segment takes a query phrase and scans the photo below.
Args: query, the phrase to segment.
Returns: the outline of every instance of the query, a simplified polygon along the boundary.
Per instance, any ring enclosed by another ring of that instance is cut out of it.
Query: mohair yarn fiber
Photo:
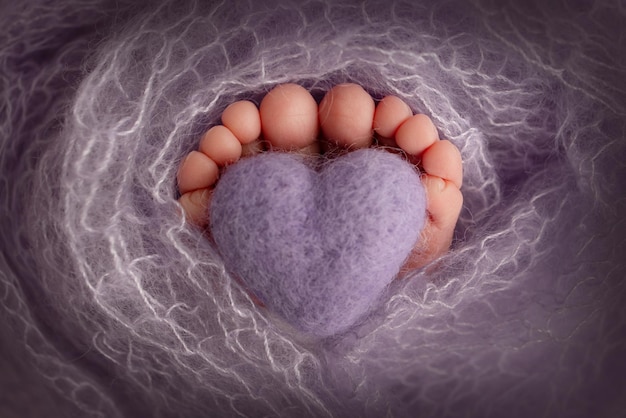
[[[84,417],[381,417],[616,417],[626,409],[626,288],[624,259],[626,168],[626,13],[623,1],[473,1],[397,0],[223,1],[29,0],[0,3],[0,402],[1,417],[73,416]],[[275,84],[297,81],[318,99],[336,83],[357,82],[377,99],[393,93],[433,119],[441,134],[460,148],[464,162],[464,206],[450,253],[431,265],[389,285],[361,322],[346,332],[323,339],[282,325],[269,309],[260,308],[227,270],[214,245],[180,216],[175,179],[180,162],[231,101],[245,98],[258,102]]]

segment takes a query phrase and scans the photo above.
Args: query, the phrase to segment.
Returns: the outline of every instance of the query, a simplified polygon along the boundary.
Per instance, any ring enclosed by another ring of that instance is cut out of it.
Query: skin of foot
[[[326,93],[319,105],[307,90],[296,84],[284,84],[274,87],[263,99],[259,107],[249,101],[238,101],[228,106],[222,114],[222,124],[210,128],[200,140],[198,150],[190,152],[181,163],[177,177],[180,195],[179,202],[188,220],[202,229],[209,223],[207,214],[213,188],[219,179],[220,170],[244,157],[266,150],[315,154],[327,149],[352,150],[374,146],[383,146],[390,151],[403,153],[410,162],[418,166],[427,198],[427,218],[420,239],[409,256],[399,275],[424,266],[446,253],[451,245],[453,234],[463,203],[461,189],[463,180],[461,155],[457,147],[447,140],[440,139],[436,127],[427,115],[414,114],[409,106],[396,96],[388,96],[376,103],[362,87],[355,83],[338,84]]]

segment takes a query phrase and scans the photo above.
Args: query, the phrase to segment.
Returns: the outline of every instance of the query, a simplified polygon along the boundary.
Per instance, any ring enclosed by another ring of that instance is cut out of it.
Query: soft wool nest
[[[0,223],[0,355],[0,416],[158,417],[235,416],[613,417],[624,411],[626,318],[624,253],[626,170],[626,12],[621,1],[535,2],[446,1],[166,2],[60,0],[56,2],[4,2],[0,7]],[[441,134],[459,146],[464,160],[464,206],[451,253],[429,266],[393,283],[359,326],[335,338],[319,339],[284,327],[229,275],[212,244],[180,216],[174,179],[179,162],[229,103],[242,97],[258,101],[277,82],[299,82],[319,98],[331,85],[347,81],[360,83],[376,98],[393,93],[434,120]]]

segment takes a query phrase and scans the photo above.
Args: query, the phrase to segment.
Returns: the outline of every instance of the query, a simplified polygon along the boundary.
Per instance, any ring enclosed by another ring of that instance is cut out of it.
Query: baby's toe
[[[319,126],[317,114],[317,104],[315,100],[307,90],[297,84],[282,84],[271,90],[263,99],[260,106],[261,127],[264,139],[268,141],[272,148],[290,151],[300,150],[310,147],[316,143],[319,130]]]
[[[242,156],[242,144],[234,134],[226,127],[218,124],[207,131],[200,142],[199,149],[219,166],[224,166],[235,162]]]
[[[254,103],[247,101],[238,101],[229,105],[224,111],[221,118],[224,126],[229,129],[242,145],[247,145],[259,139],[261,132],[261,120],[259,111]]]
[[[361,87],[355,84],[341,84],[332,88],[325,96],[319,105],[319,119],[321,128],[326,138],[340,147],[354,149],[369,147],[372,143],[372,130],[375,108],[375,104],[371,96]]]
[[[219,169],[217,164],[210,158],[202,152],[195,151],[191,151],[184,160],[177,174],[178,188],[181,195],[191,191],[207,188],[213,185],[217,181],[219,174]]]
[[[436,142],[439,139],[437,130],[429,117],[423,114],[417,114],[405,120],[396,131],[395,139],[398,146],[404,151],[412,157],[421,158],[423,152]]]
[[[200,189],[191,191],[184,194],[179,198],[179,202],[188,220],[193,224],[204,229],[208,224],[208,208],[212,194],[210,189]]]
[[[446,253],[451,245],[455,228],[463,203],[463,196],[460,190],[453,182],[434,176],[423,174],[422,180],[427,196],[427,219],[418,244],[405,265],[404,270],[410,270],[422,267]]]
[[[374,131],[378,137],[379,144],[393,147],[398,146],[394,138],[399,127],[408,119],[412,116],[412,110],[406,103],[396,96],[386,96],[377,104],[374,116],[373,125]]]
[[[422,182],[425,188],[427,197],[427,209],[429,216],[429,221],[441,231],[446,231],[450,233],[450,238],[459,216],[463,202],[463,196],[459,188],[451,181],[435,176],[424,174],[422,177]]]
[[[435,142],[427,149],[423,152],[422,159],[422,166],[425,172],[430,175],[435,176],[451,181],[456,187],[460,189],[463,181],[462,166],[462,160],[460,152],[456,146],[447,140],[440,140]]]

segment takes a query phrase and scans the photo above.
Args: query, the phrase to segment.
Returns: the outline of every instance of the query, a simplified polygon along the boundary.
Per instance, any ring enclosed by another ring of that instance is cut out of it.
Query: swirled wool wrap
[[[8,417],[62,416],[101,417],[291,416],[308,417],[503,417],[614,417],[624,412],[626,380],[626,292],[624,258],[626,175],[626,9],[622,1],[489,2],[483,1],[163,1],[59,0],[0,4],[0,415]],[[239,99],[258,101],[274,84],[297,81],[319,99],[331,86],[343,82],[359,83],[376,99],[392,93],[432,118],[442,135],[460,148],[464,162],[464,205],[449,255],[391,285],[358,325],[344,333],[321,339],[285,326],[268,310],[257,305],[228,271],[212,243],[180,215],[175,178],[179,163],[228,104]]]

